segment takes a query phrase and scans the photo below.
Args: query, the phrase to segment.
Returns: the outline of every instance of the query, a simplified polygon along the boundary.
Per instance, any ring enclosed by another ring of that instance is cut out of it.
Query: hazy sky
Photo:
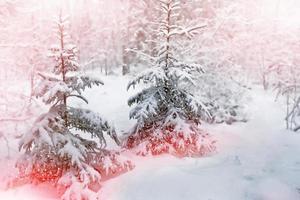
[[[291,24],[295,24],[299,25],[300,23],[300,0],[264,0],[260,1],[262,2],[261,8],[264,13],[263,14],[265,17],[270,18],[278,18],[280,22]]]

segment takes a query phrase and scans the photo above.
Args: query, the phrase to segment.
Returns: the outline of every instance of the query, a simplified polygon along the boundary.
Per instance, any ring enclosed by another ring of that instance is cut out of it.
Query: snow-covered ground
[[[190,158],[178,159],[167,156],[152,158],[134,158],[136,166],[134,170],[122,176],[107,182],[102,189],[103,199],[128,200],[166,200],[170,199],[175,200],[179,199],[200,200],[261,200],[295,200],[300,199],[300,161],[300,135],[285,130],[284,123],[284,106],[274,100],[274,95],[270,93],[266,93],[259,89],[255,89],[249,93],[251,97],[247,106],[250,119],[249,123],[242,123],[231,125],[207,125],[203,128],[206,129],[215,136],[218,142],[218,150],[217,154],[211,157],[201,158]]]
[[[218,152],[211,157],[197,158],[186,158],[180,159],[166,155],[158,157],[139,157],[128,154],[137,166],[131,171],[104,183],[99,195],[105,200],[226,200],[300,200],[300,134],[293,133],[285,130],[284,123],[284,106],[274,100],[274,95],[255,88],[250,91],[250,98],[246,109],[250,119],[248,123],[239,123],[232,125],[204,125],[202,128],[213,134],[217,141]],[[127,98],[136,91],[126,91],[127,77],[110,76],[101,78],[105,81],[105,86],[86,91],[86,95],[90,102],[88,107],[100,113],[115,125],[120,134],[131,128],[134,123],[128,119],[128,113]],[[34,200],[55,199],[56,195],[44,186],[24,186],[14,190],[0,191],[0,199],[27,200]],[[4,158],[1,160],[3,168],[7,168],[6,164]],[[79,102],[73,102],[82,106],[86,106]]]

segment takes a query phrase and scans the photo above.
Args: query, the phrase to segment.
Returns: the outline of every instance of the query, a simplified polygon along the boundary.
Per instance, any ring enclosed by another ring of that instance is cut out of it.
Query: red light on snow
[[[126,145],[129,149],[137,147],[137,154],[144,156],[148,154],[157,155],[168,153],[172,154],[179,157],[190,156],[204,156],[212,153],[216,151],[215,142],[209,134],[200,132],[198,133],[190,133],[188,138],[185,137],[183,133],[179,133],[166,129],[160,138],[146,131],[140,132],[137,135],[129,137],[126,142]]]

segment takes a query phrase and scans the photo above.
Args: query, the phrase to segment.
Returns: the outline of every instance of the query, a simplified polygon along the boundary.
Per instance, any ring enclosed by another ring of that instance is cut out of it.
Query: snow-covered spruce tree
[[[181,17],[184,24],[197,24],[201,18],[202,23],[207,25],[204,31],[198,34],[191,40],[186,40],[182,37],[176,40],[182,39],[178,43],[182,46],[189,46],[182,51],[176,52],[176,59],[191,63],[198,63],[205,72],[195,77],[196,87],[191,88],[188,84],[187,89],[194,94],[194,96],[205,104],[211,115],[208,117],[204,115],[201,116],[201,120],[211,123],[226,123],[231,124],[235,122],[242,122],[246,121],[247,117],[245,113],[244,101],[246,98],[246,87],[243,83],[244,76],[241,72],[241,67],[234,63],[234,55],[231,50],[229,54],[225,52],[228,51],[228,44],[224,43],[230,39],[226,38],[226,34],[220,34],[218,30],[219,20],[224,20],[224,14],[218,8],[220,5],[214,1],[188,0],[188,4],[185,0],[180,3],[186,2],[182,8],[182,13]],[[237,77],[243,77],[242,80],[238,80]]]
[[[176,52],[180,46],[176,42],[176,37],[186,37],[191,38],[195,33],[204,26],[194,26],[187,28],[180,26],[175,23],[178,18],[180,9],[179,1],[175,0],[166,0],[162,1],[156,1],[159,3],[162,17],[159,26],[156,44],[156,51],[157,53],[155,57],[142,53],[150,64],[150,68],[129,83],[128,88],[135,87],[138,83],[143,83],[149,86],[128,100],[129,106],[136,105],[131,112],[129,117],[137,120],[137,124],[127,138],[125,144],[127,148],[135,148],[140,155],[170,153],[179,156],[203,156],[215,151],[215,144],[210,135],[202,131],[199,127],[201,115],[210,115],[205,106],[202,102],[197,100],[191,93],[184,89],[187,84],[193,87],[193,73],[204,73],[199,65],[191,64],[187,64],[176,59]]]
[[[106,150],[106,141],[103,134],[106,133],[117,143],[119,143],[118,139],[113,127],[105,120],[96,113],[85,109],[70,107],[67,101],[69,98],[76,97],[86,102],[88,101],[82,96],[82,92],[85,88],[103,84],[101,81],[87,76],[80,72],[80,66],[77,61],[76,47],[70,41],[70,37],[67,32],[67,28],[68,20],[60,15],[55,30],[59,43],[51,48],[51,56],[54,60],[54,64],[51,68],[53,74],[38,73],[42,79],[35,89],[34,94],[37,98],[41,98],[44,103],[50,106],[49,111],[44,114],[40,115],[29,132],[25,134],[20,143],[20,150],[26,151],[17,164],[20,172],[20,177],[36,183],[45,182],[50,182],[62,187],[63,191],[62,199],[83,200],[92,200],[97,199],[96,194],[101,178],[107,178],[112,175],[117,174],[129,169],[131,166],[130,162],[121,158],[118,152]],[[89,135],[82,135],[87,132]]]

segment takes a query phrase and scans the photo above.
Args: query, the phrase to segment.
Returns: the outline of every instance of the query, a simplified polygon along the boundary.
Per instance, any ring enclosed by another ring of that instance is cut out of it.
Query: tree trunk
[[[64,31],[63,28],[60,28],[60,38],[61,52],[60,59],[61,57],[62,74],[63,82],[66,82],[66,68],[64,59],[63,55],[64,49],[64,33],[63,35]],[[63,96],[64,113],[64,118],[63,116],[65,123],[66,128],[68,125],[67,108],[67,98],[65,94]],[[62,17],[60,12],[60,22],[62,22]]]

